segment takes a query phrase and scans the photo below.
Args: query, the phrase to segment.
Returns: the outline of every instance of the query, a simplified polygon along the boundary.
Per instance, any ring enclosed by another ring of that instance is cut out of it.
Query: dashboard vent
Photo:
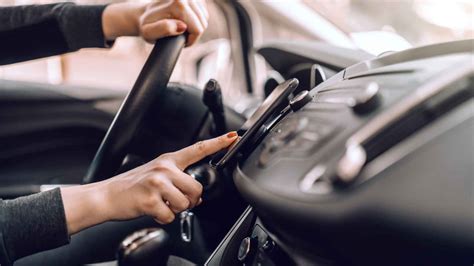
[[[474,77],[472,76],[458,81],[442,92],[426,101],[391,125],[386,128],[365,143],[364,145],[367,155],[367,162],[372,160],[382,153],[394,146],[398,143],[416,132],[422,128],[450,111],[462,103],[474,97]]]

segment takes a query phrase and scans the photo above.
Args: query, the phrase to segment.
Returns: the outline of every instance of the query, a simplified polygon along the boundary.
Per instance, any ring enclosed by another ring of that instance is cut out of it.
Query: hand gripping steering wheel
[[[185,44],[186,39],[185,35],[180,35],[159,39],[156,43],[141,71],[133,87],[126,97],[109,128],[84,178],[83,183],[91,183],[106,179],[113,176],[120,167],[127,152],[132,139],[140,126],[144,116],[150,108],[152,104],[166,88],[179,56]]]

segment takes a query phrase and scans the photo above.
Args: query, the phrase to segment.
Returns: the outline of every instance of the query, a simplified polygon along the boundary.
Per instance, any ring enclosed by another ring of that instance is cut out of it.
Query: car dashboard
[[[207,261],[206,265],[342,265],[442,263],[473,262],[472,248],[474,244],[472,199],[473,191],[473,97],[474,91],[473,40],[416,48],[400,52],[388,53],[346,68],[310,90],[313,100],[297,112],[290,113],[270,128],[246,156],[241,158],[233,171],[233,180],[239,192],[250,205],[245,211]]]

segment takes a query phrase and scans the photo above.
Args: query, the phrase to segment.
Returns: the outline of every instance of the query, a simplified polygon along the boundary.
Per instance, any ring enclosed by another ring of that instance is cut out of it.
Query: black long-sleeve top
[[[81,6],[70,3],[60,3],[60,4],[0,7],[0,65],[9,64],[49,56],[75,51],[87,47],[105,47],[106,43],[102,29],[102,14],[105,6]],[[54,190],[12,200],[0,201],[0,265],[10,265],[17,259],[41,251],[54,248],[68,243],[69,239],[65,215],[60,189]]]
[[[0,65],[9,64],[44,57],[66,53],[89,47],[105,47],[106,43],[102,29],[102,14],[105,6],[82,5],[76,5],[72,3],[61,3],[59,4],[18,6],[10,7],[0,7]]]

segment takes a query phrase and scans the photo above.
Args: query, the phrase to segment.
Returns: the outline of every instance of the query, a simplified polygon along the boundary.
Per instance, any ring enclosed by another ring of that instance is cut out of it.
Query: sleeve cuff
[[[22,257],[42,251],[58,247],[69,243],[70,239],[68,233],[64,208],[60,189],[57,188],[52,190],[12,200],[4,201],[1,207],[4,215],[2,228],[4,244],[8,258],[12,261]]]

